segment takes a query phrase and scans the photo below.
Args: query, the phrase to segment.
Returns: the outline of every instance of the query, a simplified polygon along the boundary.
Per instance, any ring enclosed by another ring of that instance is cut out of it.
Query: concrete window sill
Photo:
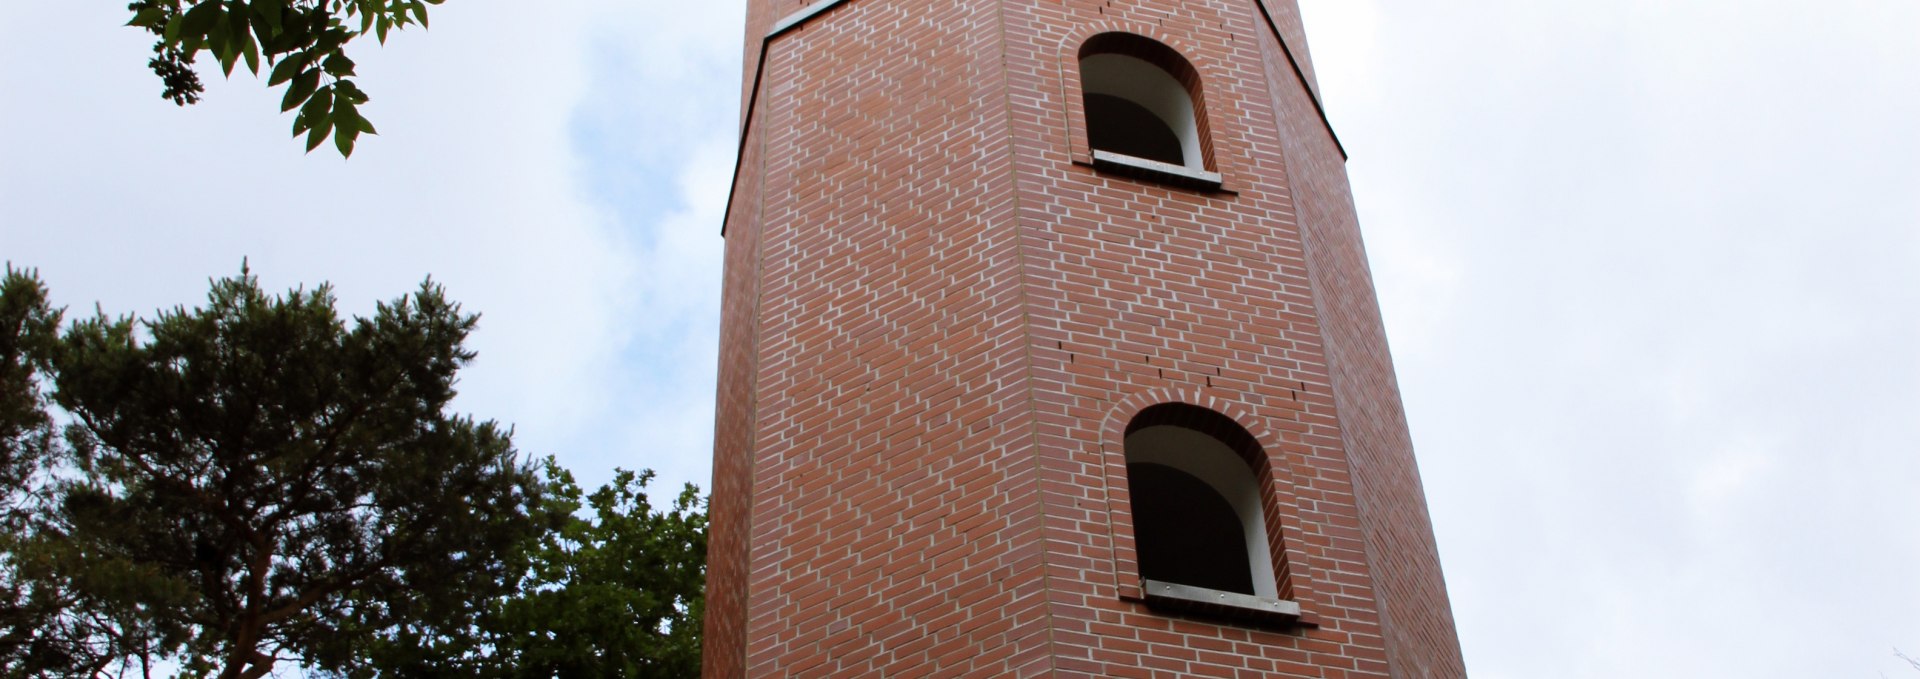
[[[1101,150],[1094,150],[1092,154],[1094,169],[1121,175],[1204,191],[1215,192],[1222,190],[1223,181],[1220,174]]]
[[[1264,625],[1288,625],[1298,622],[1302,610],[1297,602],[1153,580],[1143,578],[1142,583],[1147,606],[1166,610]]]

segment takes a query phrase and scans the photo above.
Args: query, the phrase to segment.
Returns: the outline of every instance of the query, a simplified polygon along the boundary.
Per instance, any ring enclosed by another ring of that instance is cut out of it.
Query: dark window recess
[[[1138,463],[1127,465],[1138,562],[1142,578],[1251,595],[1255,593],[1250,573],[1248,547],[1243,527],[1232,506],[1206,483],[1182,471],[1160,464]]]
[[[1184,156],[1180,139],[1168,125],[1148,109],[1122,97],[1086,92],[1084,100],[1089,144],[1095,149],[1176,165],[1185,165]]]

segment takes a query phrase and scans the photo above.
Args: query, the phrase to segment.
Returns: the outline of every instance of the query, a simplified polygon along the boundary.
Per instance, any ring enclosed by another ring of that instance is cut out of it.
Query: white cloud
[[[210,89],[202,104],[180,110],[158,98],[158,84],[144,66],[150,40],[124,23],[118,7],[34,4],[14,10],[15,26],[59,26],[62,30],[11,31],[0,44],[0,130],[0,258],[39,268],[58,302],[85,311],[98,300],[110,313],[143,312],[204,299],[207,278],[237,272],[243,257],[271,288],[334,280],[343,308],[355,314],[414,288],[429,273],[483,320],[471,343],[481,356],[462,376],[460,409],[515,424],[523,451],[557,455],[587,483],[602,481],[614,466],[659,468],[674,481],[706,482],[717,292],[720,202],[733,152],[713,139],[730,139],[737,96],[739,7],[692,11],[679,4],[570,0],[533,10],[454,2],[434,10],[432,30],[397,33],[386,45],[356,48],[361,84],[374,98],[363,110],[383,134],[362,139],[351,162],[325,149],[303,156],[272,93],[246,74],[228,81],[202,67]],[[645,436],[625,425],[651,410],[671,411],[673,437]],[[596,132],[622,125],[638,130],[610,150],[591,145]],[[704,90],[689,87],[690,76],[716,81]]]
[[[1470,668],[1476,677],[1902,676],[1891,646],[1920,647],[1920,586],[1910,575],[1920,560],[1920,455],[1920,246],[1920,128],[1919,6],[1863,0],[1808,6],[1724,2],[1551,5],[1515,1],[1445,6],[1382,2],[1365,69],[1347,69],[1341,51],[1320,48],[1317,0],[1305,12],[1333,122],[1353,156],[1351,166]]]

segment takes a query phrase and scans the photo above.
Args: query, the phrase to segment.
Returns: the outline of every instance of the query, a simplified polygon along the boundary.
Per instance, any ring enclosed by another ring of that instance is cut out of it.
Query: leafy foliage
[[[8,569],[8,573],[67,597],[56,617],[67,626],[28,642],[77,644],[94,671],[174,657],[191,676],[261,677],[283,660],[347,676],[373,676],[376,666],[400,656],[419,662],[430,653],[453,659],[469,653],[482,604],[505,595],[514,573],[507,559],[546,526],[538,477],[498,425],[446,414],[457,370],[474,356],[462,344],[476,322],[430,282],[349,327],[336,315],[328,287],[270,297],[244,275],[215,282],[205,308],[164,312],[151,321],[99,316],[74,323],[58,340],[42,343],[53,403],[71,418],[58,447],[68,473],[45,484],[45,504],[30,537],[9,554],[26,556],[37,569]],[[33,307],[34,299],[10,281],[1,308]],[[30,653],[14,651],[0,659],[13,672],[40,666]],[[48,326],[43,301],[32,317],[36,328]]]
[[[80,674],[100,661],[94,647],[75,641],[91,638],[90,617],[67,615],[75,603],[70,593],[49,577],[47,556],[30,541],[47,498],[42,491],[45,472],[57,452],[56,424],[46,411],[47,401],[37,376],[46,369],[61,314],[48,306],[45,289],[31,273],[8,268],[0,282],[0,668],[6,676]]]
[[[668,509],[653,510],[644,490],[654,473],[618,470],[614,480],[585,498],[571,475],[549,460],[546,466],[548,511],[560,520],[555,529],[528,543],[522,555],[526,569],[510,597],[501,600],[484,624],[492,651],[487,676],[518,679],[565,677],[624,677],[639,679],[695,678],[699,673],[707,523],[694,486],[685,486]]]
[[[687,485],[668,507],[655,508],[644,493],[653,473],[618,471],[613,482],[588,495],[549,457],[541,474],[523,461],[498,425],[447,414],[457,370],[473,358],[463,342],[476,323],[431,282],[350,325],[336,315],[329,287],[270,297],[250,275],[215,281],[205,307],[167,311],[149,321],[96,315],[65,327],[33,274],[8,269],[0,289],[0,545],[0,677],[149,675],[163,661],[186,677],[259,678],[290,662],[319,677],[693,677],[699,673],[706,520],[696,488]]]
[[[52,418],[46,412],[45,398],[35,376],[44,365],[61,315],[48,306],[45,289],[31,273],[13,270],[9,264],[0,283],[0,503],[0,532],[14,534],[31,513],[25,503],[34,477],[52,451],[54,428]]]
[[[181,106],[197,102],[205,90],[192,66],[202,52],[212,55],[228,77],[239,63],[257,76],[263,64],[270,66],[269,86],[286,86],[281,111],[296,111],[292,136],[306,135],[306,149],[310,152],[331,137],[340,155],[349,157],[360,133],[376,134],[374,127],[358,110],[370,98],[352,82],[355,64],[344,51],[351,40],[372,33],[383,45],[390,31],[416,23],[428,26],[427,5],[439,5],[445,0],[135,0],[128,7],[133,16],[128,25],[145,29],[158,37],[149,66],[164,83],[163,96]]]

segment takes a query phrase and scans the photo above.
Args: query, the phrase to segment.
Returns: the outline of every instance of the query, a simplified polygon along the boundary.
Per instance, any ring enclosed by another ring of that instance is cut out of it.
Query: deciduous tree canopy
[[[349,157],[360,133],[375,134],[374,126],[357,109],[370,98],[353,83],[355,63],[345,53],[352,40],[371,33],[383,44],[390,31],[415,23],[428,25],[427,5],[439,5],[445,0],[136,0],[129,5],[130,25],[145,29],[158,37],[149,66],[163,82],[163,96],[182,106],[197,102],[204,90],[193,64],[201,53],[211,54],[228,77],[238,64],[257,74],[263,64],[270,67],[269,86],[286,86],[282,111],[296,110],[292,135],[306,135],[306,148],[310,152],[331,136],[340,155]]]
[[[549,510],[563,519],[556,528],[526,546],[524,576],[485,623],[488,644],[493,654],[489,676],[510,679],[569,677],[627,677],[637,679],[666,679],[699,676],[707,523],[694,486],[684,487],[669,508],[654,509],[644,492],[653,473],[619,470],[612,482],[584,498],[571,474],[549,461],[547,468]]]

